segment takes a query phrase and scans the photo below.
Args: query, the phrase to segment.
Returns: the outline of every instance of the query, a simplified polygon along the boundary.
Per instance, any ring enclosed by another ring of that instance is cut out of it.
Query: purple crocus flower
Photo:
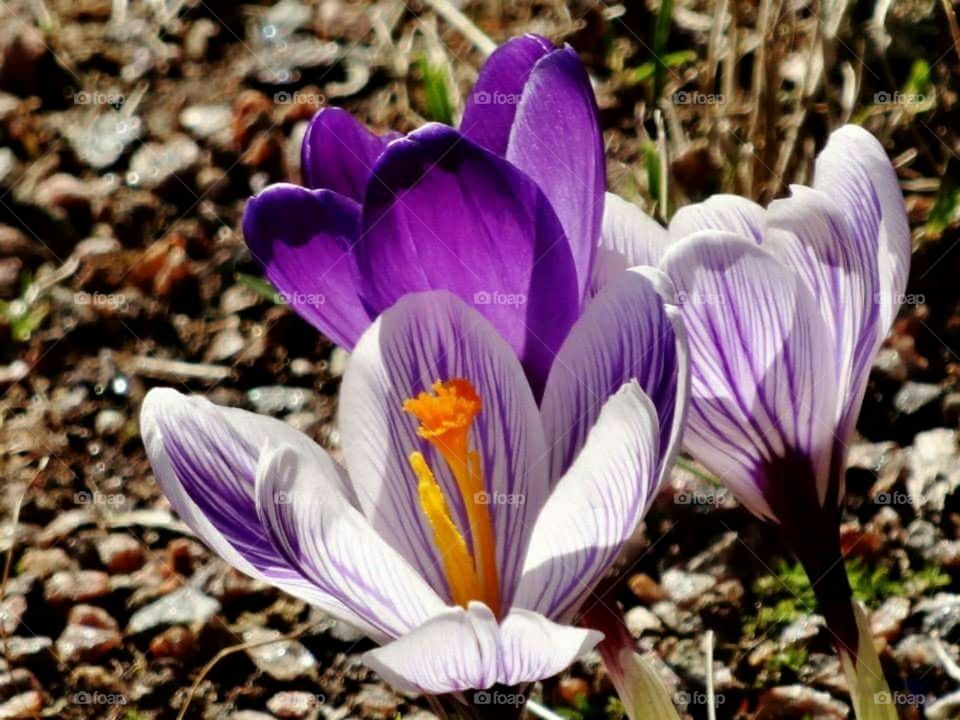
[[[351,350],[372,320],[406,293],[438,289],[448,290],[475,307],[496,328],[518,355],[539,398],[555,354],[586,303],[603,214],[605,167],[597,107],[588,76],[571,47],[558,49],[542,37],[527,35],[510,41],[494,52],[482,68],[459,129],[431,123],[405,136],[373,134],[340,108],[325,108],[312,119],[302,145],[302,173],[306,187],[280,183],[269,187],[248,202],[243,224],[246,242],[289,305],[334,342]]]
[[[603,246],[623,254],[622,264],[657,261],[675,283],[691,350],[691,409],[684,437],[685,448],[733,490],[752,513],[778,525],[809,575],[847,671],[858,716],[875,711],[875,694],[887,688],[862,613],[852,599],[839,547],[839,510],[848,448],[867,383],[873,357],[892,324],[906,285],[910,259],[910,232],[896,175],[880,143],[862,127],[846,126],[834,132],[816,162],[813,187],[793,186],[791,198],[775,201],[766,209],[741,197],[719,196],[678,211],[666,230],[620,199],[608,201]]]
[[[175,510],[209,547],[238,569],[284,590],[359,628],[381,646],[364,654],[364,662],[401,690],[440,694],[531,682],[557,673],[598,642],[600,633],[568,624],[636,528],[671,464],[684,416],[686,377],[685,344],[674,317],[646,275],[626,273],[602,290],[559,351],[539,408],[514,350],[483,315],[446,290],[408,294],[380,315],[358,339],[343,378],[339,417],[345,468],[302,434],[280,421],[159,388],[148,393],[141,414],[142,434],[156,477]],[[616,350],[599,359],[593,355],[594,339],[617,332]]]

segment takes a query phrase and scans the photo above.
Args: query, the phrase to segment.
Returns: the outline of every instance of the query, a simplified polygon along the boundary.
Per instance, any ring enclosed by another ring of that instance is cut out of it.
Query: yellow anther
[[[432,444],[446,461],[455,479],[466,510],[473,553],[468,555],[474,568],[474,580],[479,592],[469,599],[477,599],[487,604],[495,614],[500,615],[499,584],[493,521],[487,500],[479,455],[470,448],[469,429],[482,408],[481,398],[469,380],[456,378],[445,382],[437,381],[432,386],[433,394],[422,392],[417,397],[406,400],[403,407],[419,421],[418,434]],[[410,458],[413,465],[415,455],[433,478],[421,454],[415,452]],[[414,467],[422,488],[424,475]],[[448,511],[444,517],[457,529]],[[451,589],[455,583],[448,571],[447,576]],[[442,499],[442,491],[435,481],[436,489]],[[436,536],[437,528],[432,517],[431,522]],[[421,488],[421,505],[425,503]],[[457,532],[462,541],[464,533]]]
[[[410,464],[418,478],[418,490],[421,506],[430,523],[449,585],[453,601],[457,604],[465,607],[470,601],[478,596],[477,580],[473,559],[469,552],[464,538],[454,523],[441,488],[421,453],[413,452],[409,457]]]

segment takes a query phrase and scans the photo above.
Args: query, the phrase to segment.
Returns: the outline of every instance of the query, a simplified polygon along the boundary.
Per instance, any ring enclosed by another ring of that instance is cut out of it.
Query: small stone
[[[258,414],[275,415],[288,412],[298,412],[304,410],[312,399],[312,393],[306,389],[300,388],[280,386],[265,386],[252,389],[248,393],[248,398]]]
[[[681,635],[695,634],[701,631],[703,626],[700,616],[682,609],[672,601],[662,601],[654,604],[651,609],[661,620],[666,627]]]
[[[676,569],[672,569],[665,572],[661,579],[661,585],[671,599],[678,604],[683,605],[692,603],[714,588],[717,582],[713,576],[703,573],[691,573]]]
[[[664,590],[653,578],[646,574],[642,573],[637,573],[630,577],[627,584],[632,593],[642,602],[649,604],[667,599],[667,594]]]
[[[166,630],[152,640],[150,644],[150,653],[158,658],[170,658],[181,661],[186,660],[193,656],[196,649],[196,636],[189,629],[176,625]]]
[[[70,605],[89,602],[107,596],[110,591],[109,576],[104,572],[92,570],[57,572],[47,581],[43,594],[50,605]]]
[[[819,615],[812,615],[802,617],[792,622],[781,631],[780,640],[781,644],[785,646],[793,645],[814,637],[818,635],[821,628],[825,625],[825,621],[823,617]]]
[[[251,710],[242,710],[229,715],[227,720],[276,720],[276,717],[270,714]]]
[[[44,701],[42,693],[36,690],[32,690],[14,697],[0,705],[0,720],[8,720],[30,718],[38,717],[40,713],[44,708]]]
[[[284,691],[276,694],[267,701],[267,709],[278,718],[291,718],[295,719],[306,718],[319,706],[325,702],[324,696],[302,691]]]
[[[101,436],[115,436],[121,431],[126,421],[124,414],[116,410],[108,409],[103,409],[96,415],[94,423],[95,432]]]
[[[939,534],[936,527],[928,521],[920,519],[916,519],[907,526],[904,540],[904,544],[909,548],[924,553],[932,549],[936,543]]]
[[[895,648],[893,653],[898,663],[910,669],[921,673],[939,664],[939,660],[933,639],[922,635],[907,635]]]
[[[663,629],[663,624],[659,618],[652,612],[643,606],[637,606],[629,610],[625,613],[624,620],[628,630],[634,638],[638,638],[647,632],[660,633]]]
[[[178,177],[182,180],[194,170],[200,159],[200,147],[187,136],[177,136],[164,143],[145,143],[132,155],[127,180],[130,185],[151,190],[157,189],[169,183]]]
[[[349,357],[349,352],[340,347],[335,347],[330,354],[328,372],[331,378],[337,378],[342,376],[346,368]]]
[[[111,574],[125,574],[133,572],[141,568],[145,561],[145,549],[141,542],[127,533],[112,533],[97,543],[97,550],[101,561]]]
[[[870,625],[873,636],[882,638],[889,642],[899,636],[903,621],[910,615],[910,599],[902,597],[890,597],[870,615]]]
[[[256,644],[246,649],[247,654],[261,671],[280,681],[290,681],[296,679],[313,670],[317,664],[316,658],[303,644],[295,640],[283,639],[280,632],[259,627],[251,627],[244,631],[242,636],[245,643]],[[276,642],[266,642],[275,638]]]
[[[58,572],[80,569],[75,559],[69,557],[61,547],[47,548],[28,548],[19,562],[19,568],[21,573],[32,575],[38,578],[45,579]]]
[[[116,620],[104,609],[96,606],[81,604],[72,607],[68,613],[67,620],[68,625],[78,625],[115,631],[119,630],[119,626]]]
[[[13,595],[0,602],[0,629],[5,637],[11,635],[16,631],[20,624],[21,619],[27,608],[27,604],[25,598],[21,595]]]
[[[960,689],[938,699],[927,707],[925,713],[925,720],[956,720],[960,715]]]
[[[45,546],[55,545],[63,538],[72,534],[80,528],[86,525],[95,525],[97,520],[95,514],[89,509],[84,507],[68,510],[61,513],[45,527],[38,537],[39,544]],[[89,493],[81,493],[76,494],[75,499],[79,502],[84,502],[89,497]]]
[[[849,706],[842,702],[833,698],[830,694],[800,685],[775,687],[761,694],[757,710],[757,717],[800,718],[807,716],[821,720],[846,720],[850,712]]]
[[[84,625],[68,624],[56,643],[57,651],[60,658],[69,663],[84,662],[91,663],[96,662],[122,645],[122,639],[118,630]]]
[[[132,116],[122,116],[112,110],[98,115],[91,120],[84,122],[71,121],[63,128],[63,134],[79,159],[95,170],[103,170],[115,164],[123,154],[129,145],[139,138],[142,132],[142,124],[139,118]]]
[[[399,698],[383,686],[367,684],[363,686],[356,696],[356,702],[360,710],[360,716],[368,718],[382,720],[392,720],[396,715],[400,702]]]
[[[219,602],[212,598],[189,586],[185,586],[159,599],[134,613],[128,624],[128,631],[132,634],[137,634],[163,626],[180,624],[195,626],[202,626],[221,609]]]
[[[46,653],[53,645],[51,638],[43,636],[34,636],[28,637],[12,636],[5,639],[4,643],[5,653],[5,658],[16,665],[23,664]]]
[[[895,409],[904,414],[914,414],[926,406],[938,400],[943,392],[939,385],[908,381],[902,386],[893,399]]]
[[[201,104],[187,107],[181,113],[179,119],[181,125],[194,137],[201,140],[210,139],[222,134],[229,141],[231,133],[231,124],[233,116],[232,108],[228,105],[216,104]]]
[[[20,694],[29,690],[37,690],[41,689],[41,685],[33,672],[25,668],[16,668],[8,672],[0,673],[0,700],[4,701],[15,695]]]
[[[923,615],[923,621],[922,625],[924,632],[953,642],[960,638],[960,596],[948,593],[938,593],[932,598],[925,598],[917,603],[914,613]]]
[[[33,193],[33,199],[36,204],[49,210],[69,213],[74,212],[89,212],[93,192],[90,184],[72,175],[65,173],[55,173],[38,184]]]
[[[946,428],[938,428],[916,434],[910,452],[908,466],[910,471],[906,481],[907,494],[916,501],[920,509],[928,509],[939,512],[944,509],[946,498],[954,493],[960,486],[960,459],[957,448],[957,432]]]
[[[589,683],[582,678],[576,677],[565,677],[560,680],[557,687],[557,693],[562,702],[571,707],[581,707],[585,701],[590,699],[591,693],[591,689]]]
[[[228,328],[217,333],[210,342],[204,357],[205,361],[210,362],[218,362],[229,359],[242,351],[246,345],[246,341],[243,336],[237,329],[232,328]]]
[[[892,348],[882,348],[877,353],[872,365],[873,370],[897,382],[905,382],[909,375],[907,366],[896,349]]]

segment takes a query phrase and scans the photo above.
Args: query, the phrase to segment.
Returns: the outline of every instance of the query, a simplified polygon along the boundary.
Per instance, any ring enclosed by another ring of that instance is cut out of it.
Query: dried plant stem
[[[497,44],[481,30],[465,15],[448,0],[426,0],[427,4],[448,23],[460,32],[487,58],[496,48]]]

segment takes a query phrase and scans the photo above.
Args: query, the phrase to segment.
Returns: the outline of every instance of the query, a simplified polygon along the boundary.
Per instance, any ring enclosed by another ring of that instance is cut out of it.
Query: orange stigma
[[[457,527],[439,484],[420,451],[411,453],[410,463],[419,484],[418,489],[422,509],[429,521],[443,562],[445,574],[453,601],[465,607],[470,600],[481,600],[498,616],[500,611],[499,587],[493,522],[484,485],[479,454],[470,447],[469,430],[482,408],[481,398],[469,380],[455,378],[444,382],[438,381],[432,384],[432,393],[423,392],[404,402],[403,409],[419,420],[418,435],[432,444],[447,464],[456,481],[467,515],[471,542],[469,548],[461,530]]]

